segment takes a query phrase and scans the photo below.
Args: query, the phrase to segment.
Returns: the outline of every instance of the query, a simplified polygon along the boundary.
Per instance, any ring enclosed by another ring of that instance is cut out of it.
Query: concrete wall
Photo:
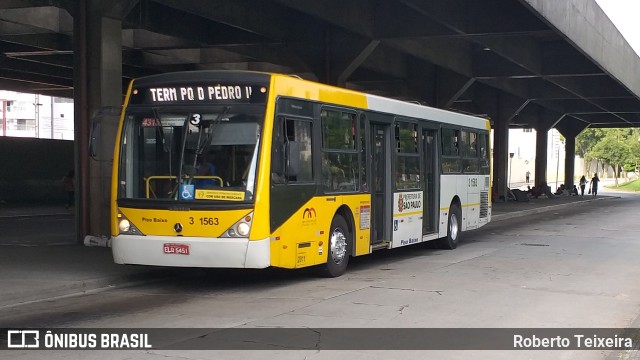
[[[32,203],[36,202],[43,203],[51,203],[58,202],[63,205],[66,195],[62,188],[61,178],[74,166],[73,141],[42,139],[30,139],[5,137],[0,139],[0,200],[4,201],[9,204]]]

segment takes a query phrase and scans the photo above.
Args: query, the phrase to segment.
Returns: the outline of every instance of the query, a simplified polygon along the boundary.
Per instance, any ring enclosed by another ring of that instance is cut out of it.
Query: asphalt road
[[[465,233],[463,242],[456,251],[437,250],[423,245],[377,253],[353,260],[346,275],[336,279],[318,279],[309,271],[176,270],[173,278],[146,284],[97,292],[0,310],[0,327],[174,328],[282,327],[287,328],[597,328],[640,327],[640,226],[638,222],[639,196],[629,195],[619,199],[599,201],[555,211],[493,223],[477,231]],[[600,350],[578,351],[563,350],[475,351],[354,351],[276,350],[255,351],[169,350],[105,351],[30,351],[0,352],[0,359],[168,359],[477,359],[637,359],[639,354]],[[388,331],[388,336],[380,340],[392,349],[395,331]]]

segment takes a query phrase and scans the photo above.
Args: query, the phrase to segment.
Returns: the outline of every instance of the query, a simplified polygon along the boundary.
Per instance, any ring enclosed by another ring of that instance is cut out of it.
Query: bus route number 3
[[[219,225],[219,220],[218,218],[204,217],[200,217],[198,220],[200,225],[209,226],[215,226]],[[189,224],[192,225],[196,222],[196,218],[195,220],[194,217],[189,217]]]

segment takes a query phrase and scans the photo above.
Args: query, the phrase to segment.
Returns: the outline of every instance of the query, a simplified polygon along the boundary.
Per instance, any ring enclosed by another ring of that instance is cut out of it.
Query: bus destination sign
[[[226,85],[218,84],[214,85],[192,85],[170,86],[161,86],[141,88],[133,88],[130,104],[174,104],[197,103],[262,103],[266,102],[266,98],[267,88],[263,86],[249,85],[225,84]]]

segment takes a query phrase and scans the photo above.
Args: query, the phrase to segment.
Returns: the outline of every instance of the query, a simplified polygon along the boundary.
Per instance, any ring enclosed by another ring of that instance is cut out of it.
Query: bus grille
[[[479,213],[480,218],[486,218],[488,214],[488,192],[480,192],[480,215]]]

